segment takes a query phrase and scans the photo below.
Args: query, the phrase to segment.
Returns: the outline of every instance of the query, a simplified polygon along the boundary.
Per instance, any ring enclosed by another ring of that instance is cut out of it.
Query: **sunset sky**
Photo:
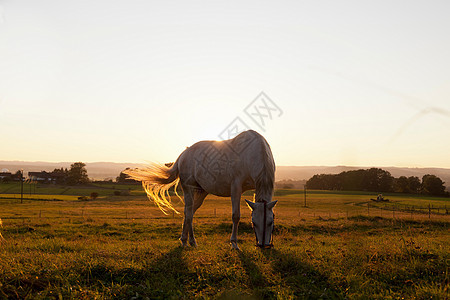
[[[450,167],[450,1],[102,1],[26,1],[0,0],[0,160],[113,162],[173,161],[188,146],[199,140],[224,138],[233,123],[259,131],[270,142],[277,165],[328,165],[430,167]],[[252,115],[256,106],[262,116]],[[264,99],[257,98],[262,91]]]

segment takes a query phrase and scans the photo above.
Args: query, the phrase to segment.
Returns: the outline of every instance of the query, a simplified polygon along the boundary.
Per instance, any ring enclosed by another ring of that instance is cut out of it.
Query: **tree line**
[[[329,190],[355,191],[384,192],[392,192],[420,194],[439,196],[450,196],[445,190],[444,182],[437,176],[429,174],[423,176],[421,181],[417,176],[406,177],[405,175],[398,178],[393,177],[388,171],[377,168],[370,168],[351,171],[345,171],[338,174],[316,174],[307,181],[306,186],[308,189]]]
[[[78,162],[71,164],[69,171],[66,167],[63,171],[63,168],[54,170],[53,173],[60,174],[61,174],[61,179],[62,183],[66,184],[71,185],[85,184],[90,182],[87,171],[86,166],[86,164],[81,162]]]
[[[27,179],[31,181],[36,180],[40,180],[33,177],[39,177],[45,179],[49,179],[48,183],[52,182],[53,183],[64,185],[76,185],[85,184],[90,182],[90,180],[87,173],[86,164],[79,162],[71,164],[70,168],[56,168],[50,172],[43,171],[39,172],[29,172],[30,179]],[[17,181],[25,180],[25,175],[22,170],[17,170],[17,173],[12,174],[8,172],[10,175],[2,179],[2,182]]]
[[[79,185],[86,184],[90,182],[87,171],[85,163],[80,162],[76,162],[71,164],[70,168],[56,168],[51,172],[48,173],[54,180],[56,184],[67,185]]]

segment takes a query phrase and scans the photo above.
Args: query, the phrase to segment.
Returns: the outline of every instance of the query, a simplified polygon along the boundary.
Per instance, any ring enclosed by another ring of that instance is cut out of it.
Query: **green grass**
[[[24,183],[23,190],[24,195],[64,195],[85,196],[89,196],[92,192],[96,192],[101,196],[113,196],[115,191],[129,192],[132,195],[146,195],[139,184],[132,184],[128,185],[124,184],[106,183],[95,183],[84,186],[68,186],[49,184],[34,184]],[[0,198],[5,194],[16,194],[20,195],[21,191],[21,187],[20,182],[13,182],[11,183],[0,183]]]
[[[394,220],[391,212],[375,209],[367,214],[368,195],[314,192],[307,195],[308,207],[303,207],[303,194],[276,195],[277,199],[274,240],[275,248],[263,251],[254,247],[254,235],[250,222],[250,212],[243,202],[241,206],[241,224],[238,237],[241,251],[233,251],[229,244],[231,229],[231,204],[228,198],[208,197],[194,219],[198,248],[180,248],[178,240],[181,230],[182,217],[176,214],[165,216],[143,196],[112,196],[108,194],[98,200],[32,201],[26,199],[22,205],[15,200],[0,199],[0,216],[3,222],[0,240],[0,298],[35,299],[59,298],[70,299],[114,298],[135,299],[221,298],[268,299],[449,299],[449,258],[450,240],[448,216],[433,214],[429,220],[427,213],[414,215],[397,213]],[[431,201],[448,201],[444,199],[421,199],[425,206]],[[392,201],[410,201],[409,196],[399,196]]]
[[[68,195],[53,195],[35,194],[29,195],[31,194],[24,194],[23,197],[24,200],[33,200],[54,201],[74,201],[78,199],[78,196]],[[21,199],[21,195],[19,194],[0,194],[0,198],[3,199],[17,200]]]

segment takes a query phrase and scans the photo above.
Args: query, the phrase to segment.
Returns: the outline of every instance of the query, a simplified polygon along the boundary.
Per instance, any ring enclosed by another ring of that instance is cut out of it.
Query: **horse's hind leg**
[[[231,238],[230,239],[232,248],[235,249],[239,250],[239,248],[237,244],[237,237],[238,227],[240,219],[240,202],[242,190],[241,184],[239,183],[234,183],[231,190],[232,213],[232,220],[233,222]]]
[[[184,219],[182,233],[180,239],[183,246],[187,245],[186,243],[189,237],[189,242],[191,246],[196,246],[195,238],[193,232],[193,225],[194,203],[194,192],[192,187],[188,186],[183,186],[184,198],[185,205],[184,212]]]
[[[208,194],[207,192],[202,189],[196,189],[194,193],[194,215],[197,210],[203,203],[204,200]]]
[[[208,193],[203,190],[197,188],[193,190],[193,204],[192,221],[191,221],[188,233],[189,233],[189,242],[191,246],[197,246],[193,231],[193,216],[197,210],[203,203],[204,200]]]

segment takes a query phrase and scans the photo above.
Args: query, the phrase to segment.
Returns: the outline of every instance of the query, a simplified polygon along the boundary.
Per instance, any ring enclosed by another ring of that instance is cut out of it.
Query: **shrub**
[[[122,190],[124,191],[115,191],[113,192],[115,196],[129,196],[130,194],[131,193],[127,190]]]

